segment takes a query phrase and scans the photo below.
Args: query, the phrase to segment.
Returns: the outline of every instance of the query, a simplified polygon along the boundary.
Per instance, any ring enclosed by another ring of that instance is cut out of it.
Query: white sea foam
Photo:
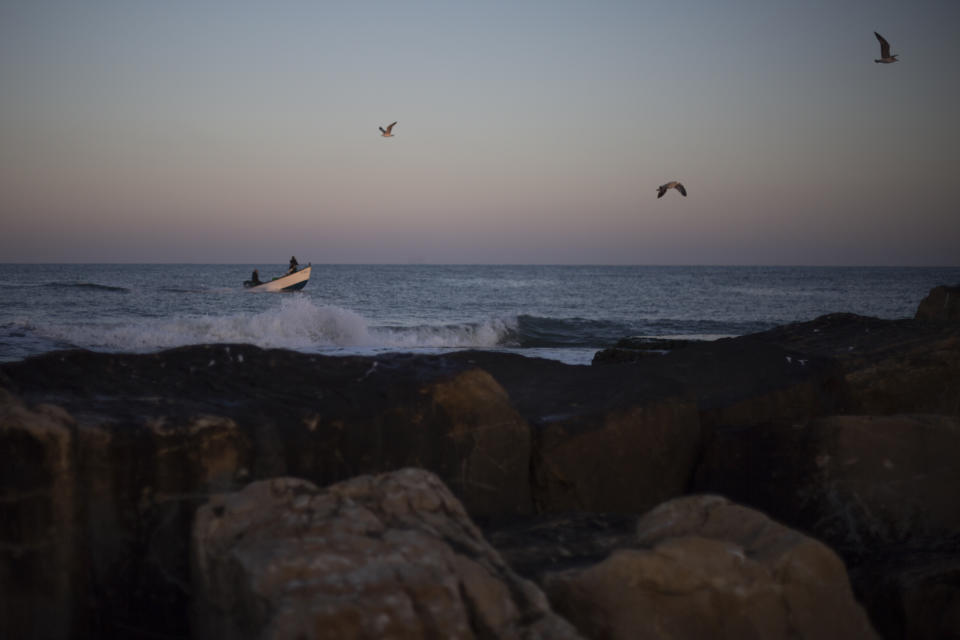
[[[405,348],[424,347],[466,347],[489,348],[501,345],[507,336],[516,329],[516,318],[504,319],[493,318],[476,323],[431,326],[423,325],[411,327],[381,327],[369,331],[375,343],[393,347]]]
[[[268,348],[283,348],[305,351],[318,351],[334,347],[395,348],[487,348],[499,345],[515,326],[516,321],[495,319],[474,323],[435,326],[371,327],[364,317],[350,310],[332,306],[318,306],[306,297],[283,298],[278,307],[258,313],[244,313],[221,316],[189,316],[140,320],[136,322],[55,325],[38,328],[47,337],[85,348],[115,351],[147,351],[201,343],[249,343]]]

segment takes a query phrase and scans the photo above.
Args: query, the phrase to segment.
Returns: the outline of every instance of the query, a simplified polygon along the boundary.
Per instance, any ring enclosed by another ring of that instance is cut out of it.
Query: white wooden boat
[[[297,271],[275,278],[271,280],[258,283],[248,280],[244,282],[244,287],[252,291],[275,292],[280,292],[299,291],[305,287],[311,275],[311,263]]]

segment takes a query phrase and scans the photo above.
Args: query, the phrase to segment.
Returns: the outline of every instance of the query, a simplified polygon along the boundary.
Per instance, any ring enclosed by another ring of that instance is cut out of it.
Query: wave
[[[518,317],[516,329],[509,337],[513,344],[504,345],[526,348],[598,347],[617,340],[631,334],[633,329],[627,324],[613,321],[579,318],[553,318],[529,315],[522,315]]]
[[[98,350],[144,352],[193,344],[216,343],[250,343],[266,348],[282,348],[314,352],[337,347],[357,347],[406,349],[426,347],[451,348],[487,348],[499,346],[512,330],[513,322],[509,319],[493,319],[480,322],[432,326],[372,326],[364,317],[350,310],[331,306],[318,306],[304,296],[282,299],[278,307],[258,313],[244,313],[222,316],[186,316],[170,318],[146,318],[135,321],[48,325],[33,328],[43,337],[67,343],[73,346]]]
[[[643,333],[651,337],[678,336],[707,336],[711,337],[724,336],[737,336],[764,331],[775,327],[778,323],[767,321],[741,321],[698,319],[657,319],[643,323]]]
[[[123,293],[129,293],[131,289],[124,287],[105,285],[95,283],[81,282],[51,282],[39,286],[46,288],[61,289],[83,289],[97,291],[103,291]]]
[[[708,338],[723,335],[736,335],[769,328],[764,323],[746,323],[742,326],[713,321],[685,321],[659,320],[637,324],[580,318],[563,319],[526,315],[492,317],[470,322],[442,324],[374,325],[358,313],[338,307],[317,305],[304,295],[282,299],[277,307],[257,313],[243,313],[221,316],[190,316],[142,319],[133,321],[31,326],[28,330],[34,335],[63,344],[90,349],[125,352],[144,352],[194,344],[217,343],[250,343],[266,348],[282,348],[310,352],[352,348],[384,350],[445,349],[475,348],[480,349],[600,349],[624,337],[637,335],[658,336],[679,335]]]

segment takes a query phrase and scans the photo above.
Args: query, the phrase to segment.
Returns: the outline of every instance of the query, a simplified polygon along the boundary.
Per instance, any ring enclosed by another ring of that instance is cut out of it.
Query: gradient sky
[[[197,262],[284,263],[290,254],[314,263],[492,263],[960,265],[960,1],[843,1],[498,2],[145,1],[0,0],[0,262]],[[690,196],[656,197],[656,186],[673,178],[685,182]],[[901,62],[882,66],[874,30],[887,37]],[[376,128],[396,120],[395,138],[383,139]]]

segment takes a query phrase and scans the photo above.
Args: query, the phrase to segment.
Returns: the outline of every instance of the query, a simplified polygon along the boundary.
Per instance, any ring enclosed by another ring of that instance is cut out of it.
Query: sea
[[[256,267],[263,279],[284,274],[286,264],[0,264],[0,361],[14,361],[57,350],[78,348],[102,352],[147,353],[194,344],[239,343],[328,355],[374,355],[391,352],[436,353],[467,349],[510,352],[578,365],[589,365],[595,353],[628,336],[710,340],[762,331],[785,323],[810,320],[827,313],[846,312],[888,319],[912,317],[920,301],[935,285],[960,283],[960,268],[721,266],[411,265],[314,265],[310,281],[300,293],[263,293],[246,290],[242,284]]]

